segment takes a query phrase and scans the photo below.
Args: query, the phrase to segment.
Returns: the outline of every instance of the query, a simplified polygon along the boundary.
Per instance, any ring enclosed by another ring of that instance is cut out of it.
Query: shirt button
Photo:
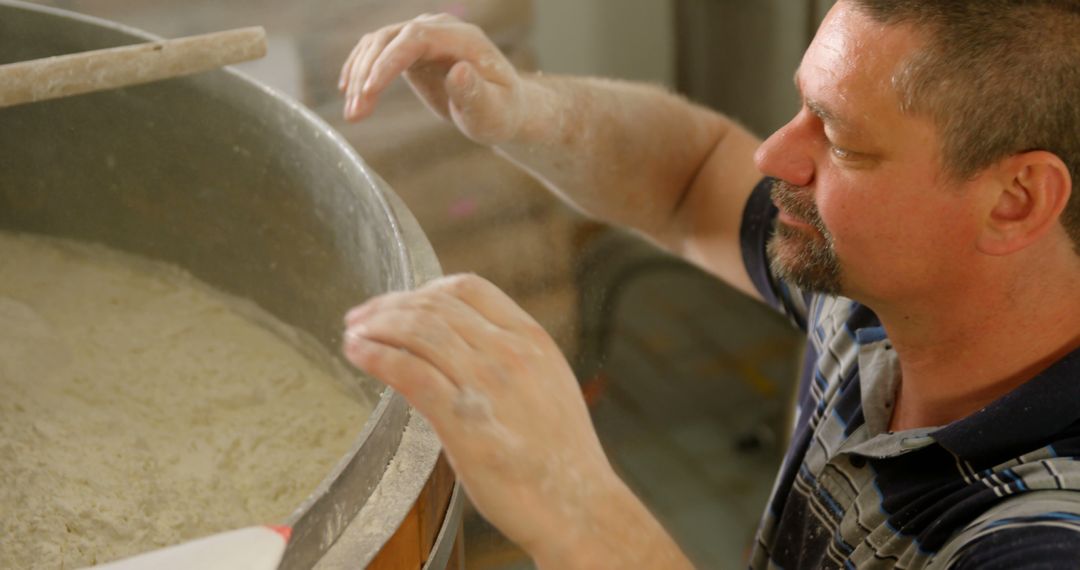
[[[865,467],[866,463],[866,459],[862,456],[853,454],[848,456],[849,461],[852,466],[858,469]]]

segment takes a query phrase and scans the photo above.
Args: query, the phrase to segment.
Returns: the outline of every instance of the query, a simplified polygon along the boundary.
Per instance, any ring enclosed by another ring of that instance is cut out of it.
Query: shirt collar
[[[1080,349],[1076,349],[1056,362],[1033,378],[975,413],[954,422],[931,434],[943,447],[960,457],[978,463],[988,462],[996,463],[999,458],[1015,456],[1052,443],[1054,436],[1080,420]]]
[[[1069,426],[1080,421],[1080,347],[1057,361],[1030,380],[975,413],[940,428],[931,428],[926,435],[954,454],[973,463],[997,464],[1000,459],[1019,455],[1049,444]],[[855,336],[864,354],[860,354],[860,373],[863,413],[871,434],[892,435],[885,433],[891,411],[884,403],[891,402],[899,373],[898,361],[892,374],[864,374],[863,366],[870,363],[867,355],[873,354],[876,367],[886,369],[884,355],[895,358],[879,319],[869,309],[854,302],[853,316],[858,315]]]

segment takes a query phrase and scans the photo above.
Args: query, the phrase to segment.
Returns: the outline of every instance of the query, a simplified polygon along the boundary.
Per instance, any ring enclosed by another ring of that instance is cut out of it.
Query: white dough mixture
[[[309,495],[354,442],[372,407],[347,387],[348,373],[332,364],[330,355],[313,359],[284,328],[251,304],[213,291],[178,269],[101,248],[60,240],[0,232],[0,568],[72,568],[104,562],[228,529],[282,521]]]

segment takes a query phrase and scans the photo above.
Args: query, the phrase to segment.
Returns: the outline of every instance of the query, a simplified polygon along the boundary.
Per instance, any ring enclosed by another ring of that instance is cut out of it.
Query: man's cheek
[[[852,229],[850,226],[850,220],[852,208],[850,201],[846,201],[839,199],[832,195],[820,196],[817,202],[818,214],[827,232],[832,235],[834,240],[842,236],[849,234]]]

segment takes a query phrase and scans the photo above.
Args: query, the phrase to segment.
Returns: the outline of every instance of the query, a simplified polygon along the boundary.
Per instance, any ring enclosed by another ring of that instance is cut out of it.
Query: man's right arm
[[[366,35],[343,68],[341,87],[347,95],[346,118],[357,120],[370,114],[382,89],[402,73],[431,109],[454,123],[469,138],[491,146],[538,178],[557,194],[590,216],[638,231],[662,247],[701,266],[746,293],[759,298],[743,266],[738,234],[747,197],[761,177],[752,160],[759,140],[728,118],[653,86],[598,79],[519,74],[478,28],[446,16],[426,16]]]

